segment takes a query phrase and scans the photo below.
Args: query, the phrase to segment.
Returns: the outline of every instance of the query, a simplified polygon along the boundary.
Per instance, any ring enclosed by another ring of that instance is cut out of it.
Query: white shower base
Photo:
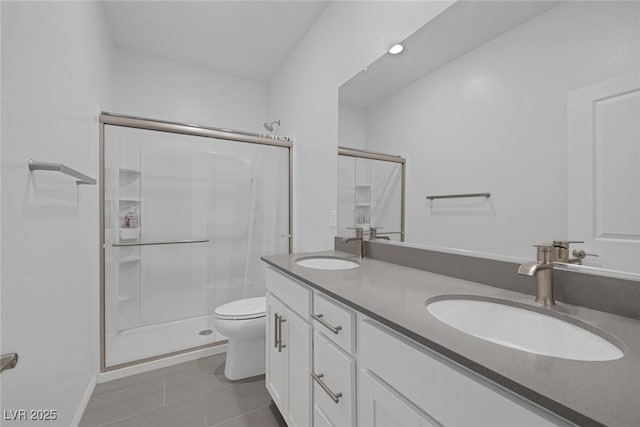
[[[214,329],[214,315],[208,315],[181,320],[128,329],[111,336],[107,336],[107,342],[111,342],[106,357],[106,367],[143,359],[225,340],[226,338]],[[200,335],[199,332],[209,329],[214,332],[209,335]]]

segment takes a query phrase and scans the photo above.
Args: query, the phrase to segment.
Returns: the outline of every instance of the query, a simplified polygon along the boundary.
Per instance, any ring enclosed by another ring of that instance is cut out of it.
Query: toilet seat
[[[217,319],[232,320],[245,320],[261,318],[266,316],[266,297],[257,297],[255,298],[248,298],[230,302],[220,306],[215,309],[215,315]]]

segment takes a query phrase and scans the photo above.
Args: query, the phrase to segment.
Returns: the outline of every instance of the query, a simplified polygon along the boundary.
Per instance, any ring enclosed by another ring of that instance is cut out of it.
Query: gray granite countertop
[[[538,308],[531,296],[499,288],[371,259],[362,259],[360,268],[339,271],[310,269],[295,264],[296,259],[309,255],[334,256],[352,258],[351,254],[335,251],[267,256],[262,258],[265,262],[405,335],[578,425],[640,426],[640,321],[580,307],[560,303],[548,310],[564,316],[570,316],[599,330],[615,342],[626,353],[623,358],[612,361],[593,362],[575,361],[529,353],[494,344],[461,332],[439,321],[424,308],[426,300],[443,295],[471,295],[508,300]]]

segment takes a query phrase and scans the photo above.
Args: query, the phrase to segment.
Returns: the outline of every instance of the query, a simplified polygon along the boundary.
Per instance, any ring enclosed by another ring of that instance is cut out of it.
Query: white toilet
[[[265,344],[266,326],[265,322],[266,310],[266,297],[258,297],[233,301],[215,308],[215,329],[228,338],[228,347],[226,359],[225,376],[231,380],[237,380],[265,373]]]

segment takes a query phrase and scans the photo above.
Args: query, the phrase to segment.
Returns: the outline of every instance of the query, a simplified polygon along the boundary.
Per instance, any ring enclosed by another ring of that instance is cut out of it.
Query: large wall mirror
[[[535,258],[534,243],[564,240],[584,241],[571,247],[589,254],[581,260],[585,267],[640,274],[640,2],[586,1],[557,2],[531,1],[459,1],[401,43],[405,50],[398,55],[387,53],[340,87],[339,146],[406,157],[406,187],[405,244],[470,251],[496,257]],[[462,195],[481,194],[477,197],[427,198],[431,196]]]

